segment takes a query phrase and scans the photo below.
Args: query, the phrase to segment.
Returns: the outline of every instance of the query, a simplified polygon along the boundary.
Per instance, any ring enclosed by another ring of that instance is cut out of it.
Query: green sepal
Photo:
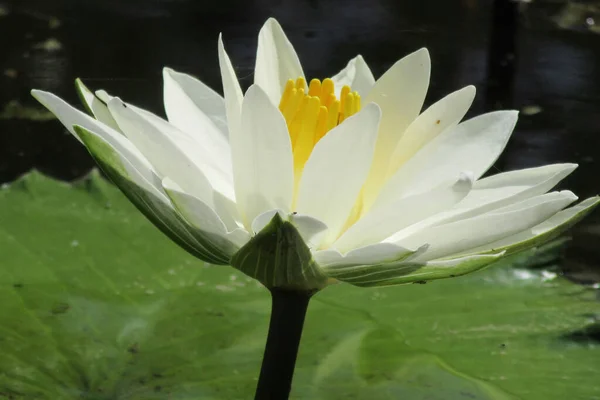
[[[120,128],[110,112],[106,103],[100,100],[78,77],[75,82],[75,88],[79,98],[89,115],[101,122],[107,125],[111,128],[120,133],[122,133]]]
[[[482,256],[475,256],[471,258],[466,258],[454,265],[450,266],[454,260],[443,260],[429,262],[425,264],[408,264],[403,266],[403,268],[414,269],[408,274],[379,282],[363,282],[357,286],[367,287],[368,286],[385,286],[414,283],[423,283],[434,280],[458,277],[479,271],[490,266],[504,257],[504,254],[493,254]]]
[[[283,219],[277,212],[269,223],[247,243],[232,257],[231,265],[251,277],[259,281],[268,288],[278,288],[291,290],[316,291],[326,286],[328,278],[314,260],[310,251],[295,226],[290,222]]]
[[[376,264],[369,264],[345,266],[326,267],[324,269],[329,277],[341,281],[360,286],[363,286],[359,283],[370,276],[375,275],[388,278],[401,276],[409,274],[421,268],[423,264],[406,263],[405,260],[417,253],[417,250],[413,251],[409,251],[397,259]]]
[[[95,118],[94,114],[94,110],[92,109],[91,104],[86,96],[94,96],[94,95],[81,80],[79,77],[75,81],[75,89],[80,101],[83,105],[87,113],[91,116]]]
[[[461,262],[451,265],[455,260],[443,260],[424,263],[419,263],[407,261],[403,261],[369,266],[363,266],[362,273],[347,271],[327,271],[328,275],[331,277],[350,284],[361,287],[372,287],[396,285],[415,283],[423,283],[427,281],[454,277],[463,275],[477,271],[499,260],[503,255],[486,255],[482,256],[475,256],[471,258],[466,258]]]
[[[101,169],[135,206],[138,210],[169,238],[189,253],[204,261],[214,264],[225,265],[229,263],[229,256],[213,243],[223,240],[217,237],[211,238],[209,234],[200,231],[189,226],[175,211],[156,196],[141,187],[129,178],[127,171],[118,155],[110,145],[93,133],[79,126],[75,126],[74,129],[87,148],[94,159]]]

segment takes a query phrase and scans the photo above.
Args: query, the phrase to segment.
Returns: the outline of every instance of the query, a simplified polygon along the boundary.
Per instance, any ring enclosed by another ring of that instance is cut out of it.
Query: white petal
[[[222,147],[209,137],[209,133],[201,142],[192,136],[180,130],[162,118],[148,111],[127,103],[124,103],[119,99],[110,95],[102,90],[98,90],[96,95],[108,101],[108,104],[121,104],[127,107],[128,112],[132,111],[152,125],[167,141],[171,142],[193,162],[201,169],[211,185],[213,189],[230,201],[234,201],[233,176],[231,166],[229,143],[224,142]],[[128,132],[121,126],[121,130],[127,136],[131,134],[135,135],[136,131]],[[213,138],[221,136],[213,127]],[[122,107],[116,105],[115,109],[120,110]],[[141,139],[149,140],[142,134]]]
[[[355,249],[349,252],[345,255],[334,249],[324,250],[318,251],[314,253],[314,259],[320,267],[326,270],[329,268],[340,268],[363,265],[372,265],[393,262],[413,254],[417,251],[389,243],[379,243]]]
[[[177,72],[169,68],[163,68],[164,88],[164,96],[165,110],[169,120],[173,124],[183,131],[192,133],[197,129],[196,125],[196,121],[201,122],[203,124],[209,121],[221,132],[222,136],[227,137],[228,133],[225,101],[223,97],[211,88],[199,80],[187,74]],[[189,117],[188,112],[193,115]]]
[[[141,109],[134,109],[156,126],[177,140],[181,142],[181,146],[187,150],[188,154],[203,170],[214,188],[229,198],[233,200],[233,175],[231,165],[231,151],[227,137],[227,127],[225,123],[225,106],[223,98],[199,81],[187,75],[165,68],[163,72],[164,78],[164,94],[165,108],[169,119],[169,123],[153,114]],[[195,142],[191,142],[179,133],[185,132]],[[220,125],[216,125],[215,121],[220,121]],[[210,115],[204,114],[209,111]]]
[[[136,169],[142,173],[154,170],[146,158],[129,140],[120,133],[74,108],[53,94],[46,92],[37,90],[33,90],[32,95],[58,118],[63,125],[80,141],[81,141],[73,127],[74,125],[78,125],[88,130],[102,138],[113,148],[130,162]],[[145,175],[149,178],[149,175]]]
[[[115,169],[119,173],[126,178],[164,203],[168,207],[172,208],[170,201],[162,189],[161,180],[151,168],[149,164],[131,163],[127,157],[114,147],[100,135],[86,128],[79,125],[74,125],[74,129],[95,159],[99,159],[104,163]]]
[[[445,130],[455,127],[462,119],[470,107],[474,99],[476,90],[474,86],[469,86],[452,93],[435,103],[420,115],[411,123],[398,143],[394,152],[391,158],[388,170],[388,176],[396,172],[399,167],[407,161],[425,145],[436,137]]]
[[[225,196],[215,189],[213,192],[213,200],[215,211],[219,216],[230,232],[238,228],[242,228],[243,226],[240,214],[234,199],[229,198]]]
[[[194,226],[207,232],[225,236],[227,229],[216,213],[204,202],[195,196],[185,193],[181,187],[175,182],[166,176],[162,181],[163,188],[172,201],[173,204],[185,219]]]
[[[279,214],[283,221],[287,220],[287,215],[283,210],[273,209],[274,210],[269,210],[262,213],[257,216],[252,220],[251,225],[251,233],[255,234],[259,232],[267,225],[268,225],[276,214]]]
[[[378,104],[382,111],[382,117],[379,136],[377,142],[374,160],[363,195],[363,202],[367,210],[372,205],[385,180],[391,156],[404,132],[421,111],[429,83],[430,71],[430,60],[428,50],[420,49],[402,59],[392,66],[383,76],[378,79],[367,97],[362,103],[374,102]]]
[[[571,163],[566,163],[562,164],[554,164],[531,168],[506,172],[490,176],[477,181],[474,186],[475,191],[493,190],[498,188],[513,187],[536,188],[538,193],[535,194],[543,194],[575,170],[578,165]]]
[[[149,122],[155,125],[167,125],[175,127],[162,118],[156,115],[151,112],[136,106],[130,103],[123,102],[120,98],[111,95],[101,88],[94,93],[102,101],[106,103],[109,113],[108,105],[111,101],[115,100],[122,103],[127,107],[146,119]],[[178,130],[177,136],[186,137],[190,136],[188,134]],[[118,130],[121,130],[120,126]]]
[[[430,246],[428,250],[414,261],[425,261],[445,257],[464,252],[509,236],[534,226],[549,218],[575,200],[577,198],[570,192],[560,192],[559,196],[553,193],[539,196],[525,208],[516,207],[503,212],[494,212],[485,214],[472,218],[425,229],[394,243],[407,247],[414,247],[427,242]]]
[[[114,98],[108,103],[109,110],[127,137],[146,155],[161,177],[167,176],[172,179],[188,193],[197,197],[214,208],[212,187],[202,170],[187,156],[184,150],[178,145],[170,134],[160,129],[139,114],[123,104],[118,98]]]
[[[163,179],[163,187],[175,207],[187,222],[196,228],[206,233],[214,234],[232,243],[235,247],[239,248],[249,241],[250,237],[249,233],[242,229],[237,229],[229,233],[226,227],[217,214],[204,202],[196,197],[184,192],[175,182],[168,178]]]
[[[323,222],[310,216],[295,213],[289,216],[290,222],[294,225],[309,248],[314,248],[328,229],[327,225]]]
[[[309,248],[312,248],[322,233],[327,230],[327,226],[321,221],[312,217],[295,213],[287,215],[283,210],[269,210],[257,216],[252,222],[252,233],[259,233],[265,226],[271,222],[275,214],[279,214],[282,220],[287,220],[294,225],[302,238]]]
[[[372,103],[364,107],[360,112],[349,118],[332,130],[322,139],[317,143],[304,168],[299,186],[296,210],[300,213],[309,215],[322,221],[329,227],[328,231],[324,238],[324,245],[333,242],[339,234],[345,223],[356,201],[370,167],[373,157],[373,153],[381,112],[378,106]]]
[[[101,89],[102,90],[97,90],[95,91],[95,95],[102,101],[107,105],[114,96],[109,95],[106,91]]]
[[[290,78],[295,80],[299,77],[305,77],[298,57],[291,43],[286,36],[278,22],[275,19],[271,18],[266,21],[259,33],[255,70],[255,76],[254,83],[261,87],[275,105],[279,104],[286,83]]]
[[[215,139],[220,133],[214,130],[212,134],[209,133],[200,141],[180,130],[165,120],[150,112],[126,103],[126,106],[148,121],[165,136],[176,144],[179,149],[186,154],[188,158],[196,164],[201,169],[213,188],[227,198],[231,200],[235,199],[233,184],[233,176],[229,144],[225,142],[218,143],[210,138]]]
[[[337,74],[331,78],[334,82],[336,95],[339,99],[342,87],[346,85],[350,86],[353,91],[357,91],[363,99],[366,97],[376,82],[370,69],[361,55],[359,55],[348,62],[347,66]]]
[[[573,192],[566,190],[562,191],[557,191],[548,193],[538,196],[533,197],[496,209],[490,211],[486,214],[501,214],[527,209],[533,206],[535,206],[543,202],[556,201],[563,199],[571,199],[571,201],[577,200],[577,196]]]
[[[84,102],[89,112],[99,121],[115,130],[120,132],[120,130],[110,113],[105,103],[104,103],[91,92],[83,83],[80,79],[76,79],[76,88],[80,96]]]
[[[485,178],[476,182],[473,189],[465,199],[459,203],[453,213],[444,221],[463,219],[506,206],[545,193],[576,169],[577,164],[554,164],[540,167],[513,171],[502,173]]]
[[[517,121],[517,112],[511,111],[499,111],[482,115],[462,123],[450,130],[444,132],[424,147],[395,173],[386,183],[375,203],[374,207],[384,206],[394,200],[410,193],[417,193],[427,190],[456,175],[461,171],[471,171],[477,179],[492,165],[504,148]]]
[[[290,212],[293,193],[294,179],[292,148],[285,120],[277,108],[273,105],[260,87],[256,85],[252,85],[247,92],[243,101],[242,112],[242,122],[243,134],[231,136],[232,151],[234,155],[233,164],[236,198],[237,203],[245,225],[249,228],[254,218],[266,211],[274,209],[282,209],[286,214]]]
[[[177,72],[169,68],[163,68],[164,88],[164,105],[169,122],[181,130],[189,134],[202,143],[208,142],[210,145],[225,149],[221,153],[228,153],[228,135],[226,111],[224,98],[202,82],[189,75]]]
[[[346,231],[332,246],[343,252],[354,248],[379,242],[406,227],[432,215],[451,208],[465,197],[471,189],[473,182],[472,176],[468,174],[463,174],[451,185],[446,184],[431,191],[403,198],[396,201],[385,207],[378,208],[368,213]]]
[[[203,233],[187,224],[179,215],[162,189],[162,182],[154,175],[151,179],[158,179],[158,189],[153,181],[148,181],[145,175],[136,169],[127,159],[123,158],[101,137],[80,126],[76,125],[74,128],[85,144],[96,161],[109,177],[141,212],[165,234],[189,252],[197,257],[210,263],[225,264],[229,262],[234,246],[228,241],[218,236]]]
[[[168,124],[163,118],[159,117],[151,112],[136,106],[130,103],[123,102],[126,106],[145,118],[153,124],[160,120],[162,124]],[[117,97],[111,95],[104,90],[100,89],[95,92],[96,96],[104,102],[108,105],[113,99],[117,99]],[[189,136],[186,132],[184,136]],[[185,133],[181,132],[180,136]],[[117,100],[121,101],[120,99]]]
[[[576,205],[561,211],[545,221],[531,228],[489,244],[480,247],[471,251],[478,252],[494,249],[508,249],[512,251],[514,246],[523,247],[530,247],[537,244],[537,242],[542,243],[551,238],[542,237],[552,233],[559,234],[577,222],[599,204],[600,200],[597,196],[585,200]]]
[[[240,120],[243,95],[237,78],[231,62],[224,48],[222,39],[222,35],[219,35],[218,44],[218,52],[220,69],[222,80],[225,103],[230,140],[232,136],[238,132],[240,128]]]
[[[524,200],[539,195],[544,194],[575,169],[576,164],[556,164],[546,166],[502,173],[475,182],[473,188],[465,198],[451,210],[435,215],[394,234],[390,241],[395,242],[416,232],[431,226],[435,226],[474,217]]]

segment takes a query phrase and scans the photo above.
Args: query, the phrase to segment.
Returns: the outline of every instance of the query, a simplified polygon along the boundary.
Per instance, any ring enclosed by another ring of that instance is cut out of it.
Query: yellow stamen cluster
[[[291,140],[294,157],[295,170],[299,173],[303,168],[310,155],[315,144],[330,130],[352,115],[358,112],[360,108],[360,97],[357,92],[351,92],[350,86],[343,86],[339,100],[334,93],[334,82],[328,78],[322,81],[315,79],[311,80],[306,94],[306,80],[301,77],[295,81],[290,79],[287,83],[280,101],[279,108],[286,120]]]

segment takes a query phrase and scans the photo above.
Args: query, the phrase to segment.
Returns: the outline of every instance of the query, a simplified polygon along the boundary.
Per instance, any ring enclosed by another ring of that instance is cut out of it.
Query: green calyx
[[[275,214],[271,221],[233,256],[231,260],[231,265],[251,277],[259,281],[268,288],[279,288],[288,290],[311,291],[318,291],[327,285],[328,278],[321,270],[312,257],[310,250],[293,224],[283,219],[279,214]]]

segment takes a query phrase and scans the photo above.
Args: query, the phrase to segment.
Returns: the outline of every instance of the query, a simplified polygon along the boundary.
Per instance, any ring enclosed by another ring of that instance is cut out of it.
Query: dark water
[[[299,54],[308,77],[332,76],[352,57],[362,53],[377,77],[404,54],[426,46],[432,55],[432,79],[427,104],[464,85],[475,84],[479,94],[469,116],[496,108],[517,108],[523,111],[511,143],[495,167],[501,171],[557,162],[579,162],[580,168],[560,186],[570,188],[583,198],[600,193],[600,30],[600,11],[596,16],[594,2],[539,1],[530,3],[484,0],[231,0],[209,1],[175,0],[0,0],[0,129],[0,183],[10,181],[33,167],[60,179],[71,180],[82,176],[94,165],[85,150],[55,121],[49,120],[28,93],[31,87],[50,90],[72,103],[78,103],[72,81],[79,76],[92,88],[102,88],[131,102],[161,113],[161,68],[166,65],[195,75],[220,92],[216,42],[219,32],[223,32],[227,48],[244,87],[252,81],[257,31],[268,16],[275,16],[283,26]],[[590,279],[600,260],[600,211],[576,229],[567,261],[576,272],[579,264],[587,265],[581,279]]]

